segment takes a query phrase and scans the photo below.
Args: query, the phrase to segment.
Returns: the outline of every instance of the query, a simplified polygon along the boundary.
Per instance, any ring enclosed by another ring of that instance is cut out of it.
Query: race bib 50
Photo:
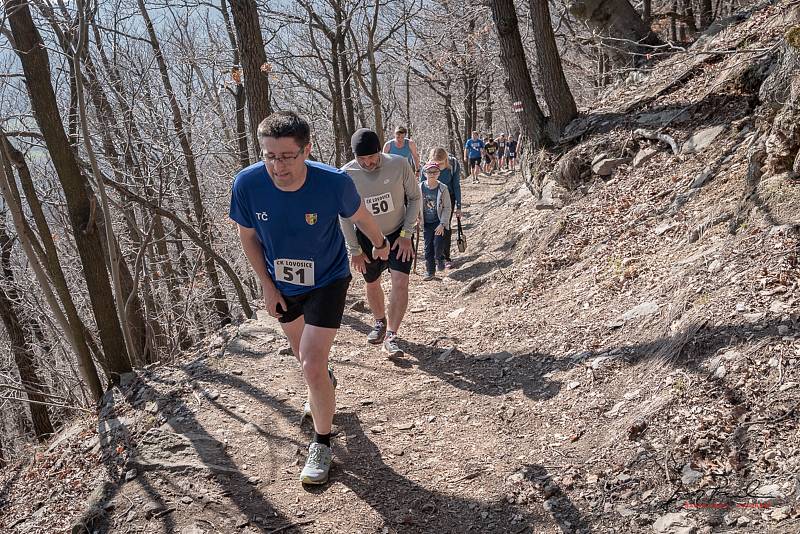
[[[391,193],[387,191],[387,193],[365,198],[365,204],[368,210],[374,215],[382,215],[394,211],[395,208],[393,202]]]

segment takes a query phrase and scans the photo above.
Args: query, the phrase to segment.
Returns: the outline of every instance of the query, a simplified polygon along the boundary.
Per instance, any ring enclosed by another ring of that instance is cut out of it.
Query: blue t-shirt
[[[258,162],[240,171],[233,184],[229,217],[245,228],[255,228],[261,242],[269,276],[283,295],[290,296],[299,295],[329,284],[350,274],[345,243],[339,224],[339,216],[349,218],[360,208],[361,199],[351,178],[344,172],[324,164],[306,161],[307,171],[306,181],[299,190],[291,192],[282,191],[275,186],[263,162]]]
[[[477,159],[481,157],[481,151],[485,146],[485,145],[482,139],[474,140],[471,138],[466,141],[464,148],[468,150],[468,159]]]

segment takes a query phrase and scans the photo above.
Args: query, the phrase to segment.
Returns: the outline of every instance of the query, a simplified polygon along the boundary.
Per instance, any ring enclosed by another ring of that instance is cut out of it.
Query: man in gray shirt
[[[375,326],[366,338],[370,344],[383,344],[383,350],[391,356],[402,356],[403,352],[397,344],[397,334],[408,304],[408,286],[413,257],[411,237],[420,208],[420,192],[415,175],[407,159],[401,156],[382,153],[378,136],[374,131],[364,128],[353,133],[351,144],[356,158],[341,168],[350,175],[368,210],[372,214],[392,246],[388,260],[374,259],[371,254],[372,248],[368,238],[359,231],[349,219],[341,219],[341,224],[354,269],[362,274],[366,283],[366,293],[367,301],[375,319]],[[384,294],[380,280],[382,272],[388,268],[391,276],[391,290],[387,317]]]

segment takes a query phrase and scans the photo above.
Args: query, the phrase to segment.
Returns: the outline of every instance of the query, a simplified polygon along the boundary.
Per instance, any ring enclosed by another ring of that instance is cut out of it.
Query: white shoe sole
[[[301,480],[300,478],[302,484],[311,485],[320,485],[324,484],[328,482],[329,477],[327,474],[323,480],[314,480],[308,477],[301,477]]]
[[[382,351],[386,353],[391,357],[403,357],[405,353],[400,348],[396,351],[390,351],[383,346],[382,347]]]

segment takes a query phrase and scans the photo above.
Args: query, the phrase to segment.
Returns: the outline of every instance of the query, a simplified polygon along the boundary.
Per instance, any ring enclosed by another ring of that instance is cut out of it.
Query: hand
[[[396,255],[399,260],[405,262],[411,260],[413,257],[413,250],[412,245],[411,238],[399,237],[391,248],[392,250],[397,249],[398,251]]]
[[[437,226],[437,227],[435,230],[435,235],[442,236],[444,233],[444,226],[441,224]]]
[[[362,274],[366,273],[366,264],[370,262],[366,254],[362,252],[361,254],[355,255],[351,257],[351,263],[354,269],[358,272]]]
[[[384,237],[384,244],[383,248],[379,249],[373,246],[372,254],[372,258],[383,261],[387,261],[390,252],[390,248],[388,240]]]
[[[281,293],[276,289],[272,283],[263,284],[263,293],[265,306],[269,315],[275,318],[280,318],[287,310],[287,305]],[[283,310],[282,312],[278,311],[278,305]]]
[[[461,219],[462,217],[462,213],[461,209],[456,209],[455,212],[455,216],[457,219]]]

